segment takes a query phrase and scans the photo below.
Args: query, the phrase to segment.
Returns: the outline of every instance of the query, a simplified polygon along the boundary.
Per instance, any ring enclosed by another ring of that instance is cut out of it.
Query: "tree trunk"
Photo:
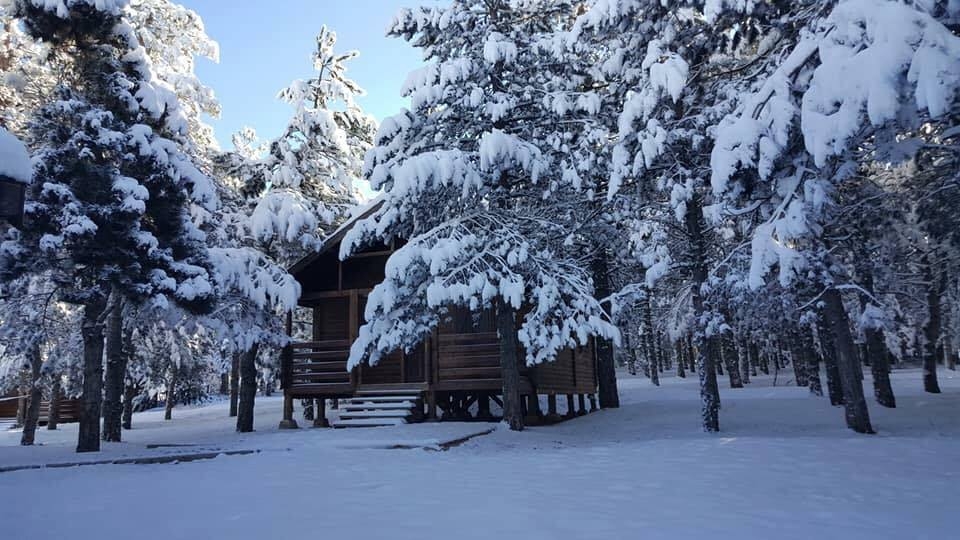
[[[712,345],[708,339],[702,322],[706,314],[706,307],[701,294],[702,285],[706,282],[708,273],[707,265],[706,228],[704,221],[701,202],[696,192],[688,202],[684,219],[684,223],[689,242],[692,273],[692,293],[693,317],[696,322],[694,336],[699,374],[701,400],[702,428],[708,432],[719,432],[719,412],[720,404],[715,357]]]
[[[648,291],[645,295],[643,302],[643,340],[645,351],[645,358],[647,369],[647,373],[652,383],[657,386],[660,386],[659,375],[659,370],[657,364],[655,349],[651,299]]]
[[[808,387],[811,394],[821,397],[823,396],[823,391],[820,373],[820,368],[818,355],[814,349],[813,338],[810,330],[805,328],[801,335],[801,344],[803,353],[807,366]]]
[[[524,429],[523,407],[520,389],[519,354],[517,341],[515,311],[506,301],[500,300],[497,311],[497,327],[500,344],[502,380],[503,388],[503,419],[512,431],[520,431]]]
[[[736,348],[733,342],[732,336],[719,338],[722,344],[722,353],[723,361],[726,365],[728,375],[731,388],[743,388],[744,381],[741,378],[738,366]]]
[[[696,355],[694,349],[692,336],[687,336],[685,339],[685,357],[688,363],[687,365],[688,371],[692,373],[696,373]]]
[[[923,329],[925,340],[923,351],[923,378],[924,390],[929,393],[941,393],[937,375],[937,350],[940,343],[941,325],[941,280],[934,275],[929,255],[924,255],[922,262],[924,279],[928,284],[927,291],[928,319]]]
[[[794,372],[796,385],[799,387],[807,387],[808,383],[807,364],[805,360],[802,343],[799,334],[795,332],[791,332],[790,339],[790,359]]]
[[[23,394],[24,389],[20,388],[20,392],[17,402],[17,410],[14,428],[21,428],[24,426],[26,417],[29,398],[29,394]]]
[[[79,423],[77,452],[98,452],[100,448],[100,418],[101,414],[104,340],[104,329],[101,317],[107,304],[104,299],[98,297],[85,303],[82,327],[83,349],[83,382]]]
[[[61,404],[61,388],[60,375],[54,375],[53,378],[49,407],[47,429],[50,430],[56,430],[58,427]]]
[[[176,393],[179,380],[179,366],[173,366],[170,373],[169,382],[167,386],[167,392],[164,417],[165,420],[172,420],[172,412],[176,402]]]
[[[42,397],[41,375],[42,359],[39,340],[30,345],[28,353],[30,368],[30,382],[29,401],[26,409],[21,440],[21,445],[26,446],[30,446],[34,444],[36,431],[39,420]]]
[[[838,368],[836,346],[834,341],[833,332],[825,318],[821,318],[820,323],[819,331],[821,347],[821,352],[826,373],[828,393],[831,405],[836,406],[843,404],[843,392]]]
[[[681,341],[678,341],[675,345],[676,354],[677,358],[677,376],[680,378],[686,378],[685,365],[686,359],[684,356],[683,346]]]
[[[122,423],[122,428],[128,430],[132,429],[132,418],[134,405],[133,402],[138,392],[136,387],[132,384],[125,385],[123,398]]]
[[[874,393],[877,403],[884,407],[895,408],[896,402],[890,379],[889,355],[884,342],[883,332],[875,328],[869,328],[865,330],[866,345],[866,355],[869,359],[873,381]]]
[[[254,343],[250,349],[241,354],[239,367],[240,381],[239,396],[237,416],[237,431],[243,433],[254,432],[254,410],[257,387],[257,375],[256,360],[259,349],[259,343]]]
[[[719,432],[719,412],[720,406],[719,391],[715,366],[715,361],[710,340],[706,339],[699,339],[697,345],[698,357],[697,359],[700,385],[702,426],[705,432]]]
[[[303,419],[306,421],[313,421],[315,417],[314,406],[314,399],[301,399],[301,404],[303,411]]]
[[[750,342],[748,349],[748,361],[750,365],[750,376],[755,377],[759,374],[757,370],[759,362],[759,349],[755,342]]]
[[[739,368],[741,375],[741,379],[744,384],[750,384],[750,377],[749,354],[748,352],[749,348],[747,344],[741,341],[741,346],[737,348],[737,352],[739,364]]]
[[[240,360],[242,353],[236,352],[232,354],[230,380],[229,417],[236,417],[238,413],[240,366]]]
[[[122,403],[127,363],[127,356],[124,350],[123,341],[123,303],[118,296],[112,301],[113,305],[106,321],[106,368],[104,380],[103,417],[103,440],[111,442],[121,442],[122,434],[122,418],[123,410]],[[114,295],[119,295],[119,291],[114,290]]]
[[[599,402],[601,408],[618,408],[620,403],[617,387],[614,345],[611,340],[598,337],[595,338],[597,375]],[[605,298],[612,295],[607,254],[605,250],[601,249],[593,260],[592,265],[593,277],[597,298]]]
[[[667,363],[666,353],[663,347],[663,338],[662,333],[658,332],[655,335],[655,348],[658,368],[661,374],[665,372]]]
[[[835,289],[830,289],[824,296],[825,306],[823,311],[826,322],[831,331],[836,352],[837,360],[837,367],[842,385],[847,426],[858,433],[874,433],[869,417],[869,413],[863,391],[862,378],[856,348],[850,333],[848,318],[839,292]]]

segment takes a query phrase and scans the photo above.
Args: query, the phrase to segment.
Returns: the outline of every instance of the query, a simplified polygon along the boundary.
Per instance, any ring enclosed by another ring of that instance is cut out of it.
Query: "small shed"
[[[347,410],[340,413],[358,425],[381,425],[383,417],[369,405],[380,402],[407,420],[491,418],[491,401],[502,405],[502,386],[499,341],[492,312],[472,313],[465,309],[453,310],[436,330],[410,352],[398,350],[374,366],[362,365],[349,372],[346,368],[350,348],[363,322],[367,298],[373,288],[384,279],[386,262],[399,243],[370,245],[341,261],[339,257],[341,241],[356,222],[373,214],[379,205],[375,203],[332,234],[318,251],[297,262],[289,271],[303,287],[299,305],[312,313],[312,341],[293,343],[282,355],[281,372],[285,401],[283,427],[295,427],[292,402],[296,399],[319,399],[318,423],[324,424],[323,403],[327,398],[349,398]],[[521,388],[529,423],[558,420],[557,399],[565,397],[567,415],[584,414],[588,397],[593,410],[597,385],[595,347],[590,346],[562,351],[555,362],[521,369]],[[539,396],[546,396],[548,415],[541,413]]]

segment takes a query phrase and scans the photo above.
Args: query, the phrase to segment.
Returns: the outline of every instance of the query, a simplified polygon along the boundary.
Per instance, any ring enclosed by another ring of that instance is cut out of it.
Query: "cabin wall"
[[[579,347],[574,350],[576,381],[575,386],[575,393],[591,394],[596,392],[597,388],[597,382],[595,352],[595,345],[592,339],[589,346]]]
[[[476,314],[464,308],[451,308],[442,319],[439,329],[411,352],[396,351],[384,358],[375,366],[363,366],[335,381],[337,393],[342,394],[345,386],[425,383],[438,392],[477,391],[497,392],[502,388],[500,344],[496,330],[495,311],[491,309]],[[321,396],[323,389],[320,382],[334,377],[312,372],[333,370],[331,361],[345,362],[348,350],[337,353],[332,349],[334,341],[354,342],[363,323],[367,297],[371,289],[384,280],[384,268],[391,252],[386,246],[373,246],[342,262],[334,255],[340,251],[338,244],[296,273],[296,277],[303,286],[302,305],[313,308],[313,348],[302,344],[294,356],[292,373],[306,373],[307,378],[291,378],[293,382],[311,380],[311,391]],[[597,385],[592,347],[561,351],[556,361],[531,368],[521,366],[521,383],[524,393],[561,394],[594,393]]]
[[[79,399],[73,399],[62,397],[60,403],[60,412],[59,423],[70,423],[78,421],[79,417],[80,403]],[[5,399],[0,401],[0,418],[17,418],[18,400],[14,399]],[[39,422],[41,425],[47,423],[49,411],[49,401],[42,401]],[[15,395],[2,396],[5,398],[15,397]]]
[[[568,349],[560,352],[554,362],[539,364],[533,368],[533,381],[540,393],[549,394],[556,394],[575,393],[576,385],[576,368],[574,360],[575,354],[573,350]]]

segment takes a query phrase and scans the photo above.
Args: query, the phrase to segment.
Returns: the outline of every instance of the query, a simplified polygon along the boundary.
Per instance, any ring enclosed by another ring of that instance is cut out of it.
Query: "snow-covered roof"
[[[380,208],[384,200],[384,194],[380,194],[366,203],[355,207],[350,217],[326,238],[318,250],[303,257],[289,268],[288,272],[294,276],[332,248],[339,244],[348,231],[359,221],[368,217]]]
[[[30,182],[32,177],[32,167],[28,151],[23,143],[17,137],[0,127],[0,176],[9,178],[15,181],[26,184]]]

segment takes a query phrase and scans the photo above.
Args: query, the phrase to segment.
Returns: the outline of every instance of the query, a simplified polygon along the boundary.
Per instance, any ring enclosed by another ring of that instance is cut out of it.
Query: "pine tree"
[[[372,364],[395,349],[413,346],[438,325],[448,307],[458,305],[477,310],[497,308],[503,368],[505,420],[515,429],[522,429],[516,369],[521,360],[511,356],[522,345],[528,365],[552,360],[562,348],[587,344],[591,335],[614,340],[618,334],[594,295],[588,259],[576,247],[584,205],[583,179],[589,171],[591,160],[573,161],[569,148],[586,148],[591,132],[572,129],[568,111],[596,107],[596,94],[568,92],[569,78],[580,75],[547,70],[557,35],[570,23],[571,2],[553,1],[464,1],[454,1],[449,7],[401,11],[388,31],[422,49],[429,65],[411,74],[403,91],[413,108],[383,122],[364,170],[374,189],[384,189],[381,209],[351,230],[344,242],[342,254],[348,254],[367,242],[400,237],[408,242],[387,262],[387,277],[369,296],[367,311],[369,317],[351,351],[350,366],[366,361]],[[514,313],[520,311],[523,322],[510,324]]]
[[[30,142],[37,163],[26,223],[18,239],[5,243],[2,272],[6,279],[41,269],[51,272],[63,299],[83,306],[84,372],[83,406],[78,451],[98,451],[104,319],[111,310],[120,309],[123,298],[135,298],[163,308],[172,301],[191,309],[208,309],[214,296],[202,234],[193,224],[186,210],[192,202],[213,207],[217,200],[210,181],[198,171],[177,144],[187,129],[175,95],[154,77],[151,66],[131,27],[121,19],[126,0],[89,2],[82,0],[52,3],[23,0],[15,2],[12,14],[20,19],[29,35],[49,44],[63,81],[53,92],[52,99],[33,114],[29,122]]]
[[[359,108],[354,100],[364,91],[346,76],[346,63],[358,53],[335,53],[336,34],[323,27],[318,35],[313,78],[295,81],[280,93],[280,98],[294,107],[294,113],[283,134],[262,147],[251,129],[234,136],[235,151],[218,154],[214,160],[225,198],[212,256],[218,263],[221,286],[239,299],[235,306],[221,312],[220,317],[227,322],[231,348],[238,361],[236,370],[239,374],[237,428],[241,432],[253,431],[253,409],[257,386],[257,356],[269,346],[282,347],[287,341],[278,314],[295,309],[300,292],[298,284],[284,269],[320,245],[328,231],[342,220],[356,203],[356,186],[364,154],[372,138],[375,122]]]

